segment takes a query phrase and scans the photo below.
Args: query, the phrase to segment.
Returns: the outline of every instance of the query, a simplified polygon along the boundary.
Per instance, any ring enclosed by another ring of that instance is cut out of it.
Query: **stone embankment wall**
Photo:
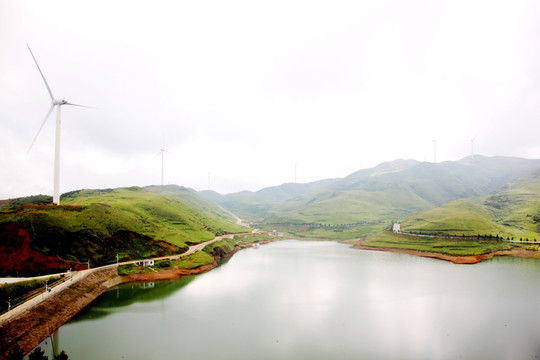
[[[118,276],[116,267],[100,271],[96,271],[68,288],[44,301],[11,320],[6,322],[0,326],[0,358],[6,359],[16,345],[26,354],[31,351],[51,334],[104,292],[122,282],[122,278]]]

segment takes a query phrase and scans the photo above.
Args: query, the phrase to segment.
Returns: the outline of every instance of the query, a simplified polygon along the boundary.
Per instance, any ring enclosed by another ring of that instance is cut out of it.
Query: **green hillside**
[[[129,226],[139,233],[152,237],[153,239],[166,241],[172,244],[182,246],[187,243],[197,243],[212,239],[216,235],[232,232],[240,232],[245,229],[234,224],[234,220],[231,216],[227,219],[211,213],[204,212],[204,204],[196,205],[195,195],[188,200],[183,201],[173,197],[162,195],[136,187],[121,189],[117,189],[104,193],[84,190],[64,195],[62,204],[67,205],[75,204],[79,206],[99,204],[105,204],[123,212],[124,216],[131,219]]]
[[[190,243],[197,243],[212,239],[217,234],[240,232],[246,229],[235,224],[233,218],[227,219],[211,213],[207,214],[194,208],[196,196],[191,198],[192,205],[170,196],[161,195],[137,187],[109,190],[81,190],[62,195],[62,206],[42,204],[12,206],[0,211],[0,252],[4,263],[19,255],[30,266],[32,260],[25,259],[43,255],[69,261],[75,264],[90,261],[93,266],[116,262],[116,253],[122,258],[133,259],[184,252]],[[32,249],[23,247],[27,241]]]
[[[411,216],[402,223],[402,230],[414,232],[431,232],[443,234],[464,234],[468,235],[485,234],[499,235],[505,237],[540,239],[540,171],[534,171],[509,183],[497,191],[487,196],[458,200],[428,211]]]
[[[162,186],[153,186],[145,187],[145,190],[157,194],[169,196],[178,200],[190,206],[197,211],[215,219],[214,221],[220,221],[225,222],[228,226],[236,221],[229,213],[225,211],[213,202],[208,200],[199,193],[192,189],[176,185],[166,185]],[[244,228],[239,227],[234,229],[237,231],[244,231]]]

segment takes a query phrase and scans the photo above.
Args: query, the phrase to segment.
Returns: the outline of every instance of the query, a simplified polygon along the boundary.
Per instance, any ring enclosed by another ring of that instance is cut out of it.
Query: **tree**
[[[48,360],[48,358],[45,354],[43,350],[39,347],[38,347],[35,349],[29,354],[28,359],[29,360]]]
[[[69,356],[66,354],[64,350],[63,350],[56,356],[55,360],[69,360]]]

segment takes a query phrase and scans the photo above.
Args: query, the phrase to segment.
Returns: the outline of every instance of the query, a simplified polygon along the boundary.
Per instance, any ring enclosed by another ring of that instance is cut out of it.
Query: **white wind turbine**
[[[59,177],[60,173],[60,148],[61,126],[61,105],[67,105],[83,107],[87,107],[87,106],[70,103],[64,98],[58,99],[54,98],[51,90],[41,70],[35,57],[27,43],[28,49],[39,71],[51,98],[51,105],[33,141],[28,150],[29,153],[39,134],[52,112],[54,107],[56,107],[56,121],[55,144],[54,173],[53,200],[53,204],[60,205]]]
[[[433,147],[434,157],[434,163],[436,163],[436,152],[437,140],[435,135],[433,141],[433,145],[434,149]]]
[[[161,184],[163,187],[164,183],[164,153],[168,151],[167,150],[163,148],[161,148],[157,155],[161,154],[162,161],[161,168]]]
[[[470,140],[471,144],[471,160],[474,160],[474,142],[476,138],[476,136]]]

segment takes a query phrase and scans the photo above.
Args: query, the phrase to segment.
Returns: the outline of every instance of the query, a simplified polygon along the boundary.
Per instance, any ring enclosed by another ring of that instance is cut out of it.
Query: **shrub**
[[[29,354],[28,359],[31,360],[48,360],[48,358],[45,354],[43,350],[39,347],[38,347],[35,349]]]
[[[172,264],[170,260],[162,260],[164,261],[159,261],[155,263],[155,267],[163,269],[165,268],[169,268],[173,265]]]

